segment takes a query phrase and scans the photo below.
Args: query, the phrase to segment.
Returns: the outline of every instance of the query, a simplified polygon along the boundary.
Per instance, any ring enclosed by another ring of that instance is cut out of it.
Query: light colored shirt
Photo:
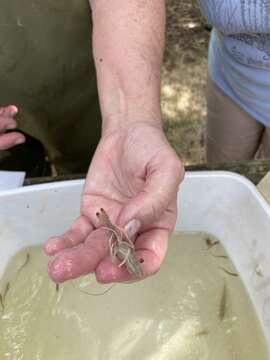
[[[202,12],[207,19],[209,23],[213,25],[209,49],[209,74],[213,81],[230,97],[252,116],[259,121],[270,128],[270,0],[198,0]]]

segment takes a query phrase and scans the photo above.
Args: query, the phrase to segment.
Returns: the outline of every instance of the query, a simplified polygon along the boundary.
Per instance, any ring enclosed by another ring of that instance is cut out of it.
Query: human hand
[[[7,133],[5,132],[8,130],[15,129],[17,126],[16,120],[14,118],[18,111],[18,110],[15,106],[11,105],[11,106],[4,107],[0,107],[0,150],[6,150],[16,145],[21,144],[25,141],[25,138],[23,134],[14,131]]]
[[[176,201],[178,187],[184,176],[184,170],[176,155],[168,143],[161,128],[144,123],[134,123],[123,128],[103,136],[96,151],[87,176],[81,200],[81,215],[66,233],[48,240],[44,247],[45,252],[53,257],[50,261],[48,267],[49,274],[54,281],[61,282],[89,273],[95,273],[98,281],[102,283],[117,282],[132,280],[125,268],[112,263],[108,253],[108,233],[101,229],[96,213],[100,208],[104,208],[117,225],[124,228],[130,236],[138,234],[135,244],[136,257],[144,259],[142,266],[143,278],[158,271],[166,253],[169,236],[175,225],[177,212]]]

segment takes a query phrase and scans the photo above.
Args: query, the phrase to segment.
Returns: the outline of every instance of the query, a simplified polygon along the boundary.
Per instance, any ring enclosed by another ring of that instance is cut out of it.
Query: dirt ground
[[[205,134],[206,112],[206,102],[205,97],[207,70],[207,50],[209,37],[209,33],[204,28],[204,22],[201,16],[195,0],[167,0],[167,35],[163,69],[162,72],[162,108],[165,125],[165,129],[169,140],[179,155],[186,165],[205,162]]]

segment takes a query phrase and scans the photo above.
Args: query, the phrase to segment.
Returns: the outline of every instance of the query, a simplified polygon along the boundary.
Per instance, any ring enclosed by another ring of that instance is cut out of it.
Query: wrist
[[[159,99],[154,99],[150,97],[145,97],[145,99],[139,98],[135,100],[126,96],[121,95],[123,94],[119,94],[113,97],[118,99],[113,103],[109,104],[112,105],[106,109],[102,108],[102,136],[120,129],[125,128],[137,123],[140,124],[144,123],[161,129],[163,128],[160,104]]]
[[[142,114],[135,113],[137,114],[133,116],[129,118],[128,118],[122,115],[123,114],[112,116],[107,118],[102,121],[102,137],[103,137],[113,132],[123,129],[129,128],[132,126],[141,125],[146,124],[144,125],[152,126],[161,130],[163,129],[162,121],[161,120],[161,116],[153,115],[153,116]]]

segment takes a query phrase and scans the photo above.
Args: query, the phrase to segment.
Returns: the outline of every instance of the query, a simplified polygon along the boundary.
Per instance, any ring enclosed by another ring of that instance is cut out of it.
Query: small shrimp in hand
[[[125,265],[129,273],[136,279],[142,278],[142,272],[140,264],[144,261],[141,259],[137,260],[135,256],[135,248],[134,244],[127,234],[123,229],[112,223],[108,215],[102,207],[98,213],[96,214],[101,224],[103,229],[107,230],[110,234],[109,240],[109,248],[111,259],[115,264],[117,260],[120,261],[118,266],[121,267]]]

